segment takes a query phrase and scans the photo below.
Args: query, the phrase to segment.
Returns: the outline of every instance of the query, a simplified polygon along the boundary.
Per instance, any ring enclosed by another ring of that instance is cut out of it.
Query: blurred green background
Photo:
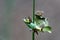
[[[31,36],[32,32],[30,32],[26,25],[24,23],[22,19],[26,16],[31,16],[32,18],[32,0],[0,0],[0,40],[31,40],[32,38],[32,34]],[[49,23],[52,28],[52,33],[51,34],[47,33],[40,33],[40,31],[38,37],[36,34],[35,39],[38,40],[60,40],[60,0],[36,0],[36,11],[39,10],[43,10],[44,12],[44,16],[47,17],[48,17]]]

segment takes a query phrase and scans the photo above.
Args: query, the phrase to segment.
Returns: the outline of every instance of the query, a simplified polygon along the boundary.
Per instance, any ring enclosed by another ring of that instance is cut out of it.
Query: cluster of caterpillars
[[[34,24],[33,21],[30,17],[26,17],[23,19],[24,23],[28,26],[29,29],[33,31],[37,34],[38,34],[38,30],[40,32],[46,32],[51,33],[51,27],[49,26],[48,19],[44,17],[43,18],[43,13],[45,12],[42,11],[37,11],[34,16]]]

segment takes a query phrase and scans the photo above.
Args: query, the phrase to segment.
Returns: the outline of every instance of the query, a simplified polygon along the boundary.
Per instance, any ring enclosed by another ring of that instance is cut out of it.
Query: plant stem
[[[35,40],[35,34],[36,33],[32,32],[32,40]]]
[[[35,0],[33,0],[33,9],[32,7],[33,11],[33,22],[34,24],[34,20],[35,12]]]
[[[33,9],[32,7],[33,11],[33,22],[34,24],[34,20],[35,12],[35,0],[33,0]],[[33,29],[32,36],[32,40],[35,40],[35,34]]]

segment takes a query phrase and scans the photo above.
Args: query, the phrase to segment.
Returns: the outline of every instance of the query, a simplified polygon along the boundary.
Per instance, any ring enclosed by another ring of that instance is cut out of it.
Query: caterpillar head
[[[26,23],[31,23],[31,19],[28,17],[26,17],[22,20]]]
[[[38,16],[42,16],[44,12],[42,11],[38,11],[34,14]]]

